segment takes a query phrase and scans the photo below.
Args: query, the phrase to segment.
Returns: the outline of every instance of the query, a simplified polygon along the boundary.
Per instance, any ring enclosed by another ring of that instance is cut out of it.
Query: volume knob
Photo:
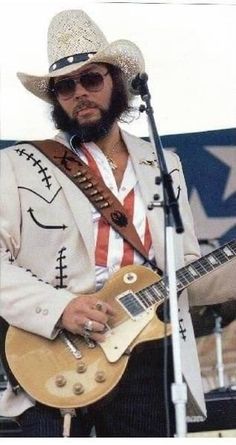
[[[104,371],[97,371],[95,375],[95,380],[99,383],[101,383],[105,381],[106,380],[106,376]]]
[[[66,380],[64,376],[62,375],[57,375],[55,380],[56,386],[61,387],[65,386],[66,382]]]
[[[77,367],[77,372],[80,373],[84,373],[87,369],[87,367],[85,363],[84,362],[80,362]]]
[[[84,392],[84,388],[82,384],[81,383],[77,383],[73,385],[73,390],[74,394],[79,395],[83,393]]]

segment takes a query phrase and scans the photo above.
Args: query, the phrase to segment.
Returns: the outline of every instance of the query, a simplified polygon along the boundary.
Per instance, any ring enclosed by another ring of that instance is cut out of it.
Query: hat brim
[[[51,103],[48,93],[48,85],[50,78],[64,76],[73,72],[91,63],[107,63],[119,67],[127,80],[131,79],[139,73],[144,71],[144,59],[142,54],[138,47],[132,42],[124,39],[122,40],[118,40],[113,42],[95,54],[90,57],[87,61],[75,63],[41,76],[32,75],[20,72],[17,73],[18,78],[27,90],[39,98],[49,103]]]

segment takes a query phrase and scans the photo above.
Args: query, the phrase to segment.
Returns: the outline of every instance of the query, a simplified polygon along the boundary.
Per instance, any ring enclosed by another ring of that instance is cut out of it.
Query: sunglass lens
[[[94,72],[90,72],[83,75],[81,75],[80,80],[81,85],[86,89],[89,91],[98,91],[101,89],[102,89],[104,83],[103,76],[99,73]]]
[[[62,80],[57,82],[54,87],[56,95],[66,96],[72,94],[74,94],[73,93],[75,89],[75,83],[73,79],[64,79]]]
[[[74,93],[76,88],[76,84],[79,83],[88,91],[96,92],[102,89],[104,84],[103,75],[97,72],[90,72],[81,75],[76,78],[71,78],[63,79],[55,83],[54,87],[54,91],[57,96],[61,96],[65,98],[72,96]]]

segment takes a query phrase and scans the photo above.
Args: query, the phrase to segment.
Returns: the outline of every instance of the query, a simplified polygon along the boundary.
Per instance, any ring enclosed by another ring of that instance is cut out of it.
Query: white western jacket
[[[1,151],[1,253],[2,257],[1,268],[1,280],[0,315],[7,320],[9,324],[51,339],[56,335],[55,326],[68,303],[79,293],[93,293],[95,289],[94,237],[90,203],[80,190],[39,151],[31,145],[21,144]],[[186,337],[180,336],[183,374],[188,388],[188,405],[187,409],[189,418],[198,420],[206,415],[199,365],[188,303],[187,292],[184,290],[179,300],[180,317],[186,330]],[[176,267],[177,269],[201,256],[194,232],[192,217],[187,197],[187,192],[179,156],[167,151],[165,155],[168,168],[171,171],[176,194],[180,187],[179,204],[185,230],[182,235],[175,235]],[[152,145],[125,132],[121,133],[126,144],[138,178],[143,199],[146,206],[151,202],[154,193],[162,194],[161,186],[156,186],[154,180],[159,171]],[[164,222],[162,209],[158,208],[147,212],[156,260],[160,269],[164,269]],[[23,390],[16,397],[9,386],[0,400],[0,415],[15,417],[35,403]],[[195,289],[191,296],[193,304],[202,304],[202,298],[218,302],[209,293],[199,292]],[[67,141],[61,132],[56,139],[67,146]],[[57,268],[59,260],[66,266],[61,274]]]

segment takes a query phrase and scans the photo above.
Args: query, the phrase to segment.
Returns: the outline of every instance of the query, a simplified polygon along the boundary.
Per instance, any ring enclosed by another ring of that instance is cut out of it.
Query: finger
[[[106,337],[106,332],[101,333],[97,332],[94,332],[82,330],[83,331],[79,333],[84,339],[86,343],[90,340],[97,342],[101,342],[105,341]]]
[[[100,332],[104,331],[105,327],[106,326],[102,323],[98,322],[94,320],[89,319],[86,319],[83,324],[82,327],[82,329],[87,331],[90,332]]]
[[[88,318],[98,323],[105,325],[108,321],[108,314],[105,313],[97,310],[95,309],[90,308],[89,310],[88,308],[87,314]]]
[[[115,315],[115,311],[111,305],[109,303],[98,300],[96,303],[96,309],[102,312],[106,313],[110,315]]]
[[[98,332],[94,333],[89,337],[93,340],[97,342],[104,342],[106,339],[106,334],[96,333]]]

